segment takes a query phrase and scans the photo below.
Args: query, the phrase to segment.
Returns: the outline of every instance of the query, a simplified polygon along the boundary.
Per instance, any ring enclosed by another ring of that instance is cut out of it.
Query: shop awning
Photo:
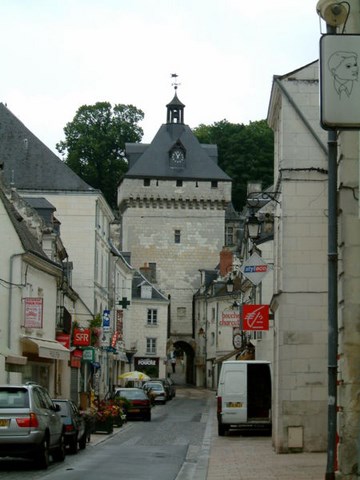
[[[15,365],[25,365],[27,362],[27,357],[20,355],[16,354],[13,352],[7,347],[0,347],[0,355],[4,356],[5,358],[5,363]]]
[[[242,349],[236,349],[224,355],[215,359],[213,363],[217,364],[227,360],[232,357],[236,355],[241,353],[242,351]]]
[[[33,349],[35,348],[37,352],[39,357],[52,359],[57,360],[70,360],[70,350],[65,347],[59,342],[55,340],[34,337],[28,336],[23,336],[22,342],[28,346]]]

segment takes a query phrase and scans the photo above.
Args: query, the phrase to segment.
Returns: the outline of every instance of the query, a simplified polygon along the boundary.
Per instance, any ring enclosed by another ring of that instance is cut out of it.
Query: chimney
[[[223,278],[224,277],[231,271],[233,263],[233,253],[228,248],[224,247],[220,253],[220,274]]]

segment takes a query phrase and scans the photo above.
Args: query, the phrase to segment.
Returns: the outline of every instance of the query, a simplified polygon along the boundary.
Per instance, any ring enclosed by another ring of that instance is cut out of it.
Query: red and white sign
[[[269,305],[263,305],[243,304],[242,308],[243,314],[243,324],[242,329],[245,331],[250,331],[269,330]]]
[[[25,308],[25,313],[24,326],[27,328],[42,328],[43,324],[43,298],[24,298]]]
[[[70,348],[70,336],[69,334],[61,333],[57,333],[56,336],[56,340],[60,343],[65,347],[68,349]]]
[[[90,345],[91,337],[90,329],[74,329],[73,334],[73,345],[78,346],[88,346]]]

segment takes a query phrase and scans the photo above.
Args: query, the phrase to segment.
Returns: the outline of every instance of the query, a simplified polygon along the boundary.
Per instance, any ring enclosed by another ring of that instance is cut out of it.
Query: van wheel
[[[218,422],[218,435],[221,436],[225,436],[227,430],[227,426],[226,428],[222,423]]]

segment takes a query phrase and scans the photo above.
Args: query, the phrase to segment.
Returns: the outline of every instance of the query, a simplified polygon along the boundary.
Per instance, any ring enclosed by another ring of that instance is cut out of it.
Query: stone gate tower
[[[179,100],[175,85],[175,96],[167,106],[167,121],[161,127],[150,144],[126,144],[126,156],[129,162],[129,169],[118,187],[118,203],[122,226],[122,249],[131,253],[131,262],[134,267],[147,269],[149,279],[164,293],[169,296],[171,303],[169,312],[168,335],[170,343],[177,344],[187,355],[187,381],[191,380],[191,365],[193,338],[193,295],[199,287],[199,269],[212,269],[217,265],[220,252],[224,244],[225,220],[225,210],[231,200],[231,178],[217,166],[217,145],[203,145],[199,143],[188,125],[184,124],[184,104]]]

